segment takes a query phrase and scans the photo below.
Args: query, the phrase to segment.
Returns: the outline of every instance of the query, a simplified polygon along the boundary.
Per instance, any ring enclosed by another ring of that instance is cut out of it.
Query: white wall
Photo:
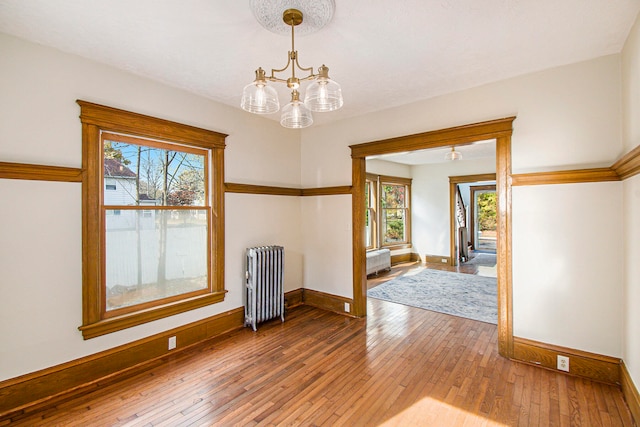
[[[622,188],[620,182],[605,182],[558,185],[513,187],[513,291],[514,335],[539,341],[621,358],[622,335],[618,332],[622,329],[622,273],[623,269]]]
[[[412,177],[411,166],[407,165],[383,160],[374,159],[366,160],[366,172],[369,173],[379,175],[399,177],[408,178]]]
[[[624,255],[625,264],[624,277],[624,339],[623,358],[637,388],[640,388],[640,265],[638,261],[640,257],[640,225],[637,221],[640,217],[640,176],[636,176],[623,182],[624,192],[624,228],[625,232]],[[622,56],[623,130],[624,149],[626,153],[640,145],[640,14],[625,44]]]
[[[333,124],[309,128],[302,133],[302,185],[348,185],[351,181],[351,166],[349,145],[515,115],[512,155],[514,173],[546,170],[611,165],[622,152],[621,130],[620,55],[613,55],[543,71],[427,100],[410,105],[370,114]],[[522,338],[531,338],[610,355],[620,355],[621,332],[619,327],[603,332],[600,328],[592,331],[589,327],[599,320],[610,326],[619,318],[619,298],[604,298],[593,312],[591,307],[577,304],[561,307],[546,306],[540,303],[556,296],[552,289],[541,287],[537,276],[525,277],[519,269],[526,264],[529,253],[520,247],[513,252],[516,279],[513,284],[514,293],[520,301],[517,311],[542,313],[551,318],[572,318],[572,330],[560,330],[546,323],[534,324],[524,330],[519,312],[515,312],[516,319],[515,330],[525,334]],[[567,276],[585,278],[580,284],[572,283],[569,292],[576,294],[598,295],[603,284],[601,278],[621,264],[609,265],[605,255],[605,263],[583,264],[580,252],[554,252],[550,259],[541,249],[547,246],[541,244],[531,249],[550,262],[562,262]],[[340,295],[352,295],[352,279],[350,266],[339,272],[319,267],[325,256],[351,259],[351,245],[334,245],[325,251],[318,251],[320,256],[305,259],[305,285],[320,290],[341,289]],[[572,198],[558,200],[551,186],[535,189],[537,197],[530,200],[528,190],[518,191],[514,206],[515,216],[534,208],[538,198],[554,200],[561,222],[573,220]],[[599,202],[600,192],[599,187],[586,184],[584,196],[595,218],[606,218],[613,209]],[[514,224],[512,234],[520,242],[535,242],[536,232],[521,221]],[[591,237],[585,233],[577,233],[576,246],[587,249],[591,244]],[[304,254],[312,247],[320,247],[323,235],[304,240]],[[622,286],[621,280],[614,276],[606,285],[617,295]],[[533,289],[540,290],[540,298],[526,302],[520,297]],[[334,217],[349,218],[349,204],[344,204],[342,212],[330,212]],[[302,229],[313,227],[313,222],[304,215]],[[620,197],[619,183],[613,183],[610,190]],[[609,247],[599,247],[601,251],[610,252]],[[314,218],[324,216],[319,210]]]
[[[242,306],[244,248],[256,244],[271,243],[285,245],[287,272],[285,286],[287,290],[300,287],[302,282],[302,266],[299,198],[251,196],[230,194],[226,196],[226,286],[229,291],[224,302],[85,341],[77,328],[82,323],[81,298],[81,184],[31,181],[0,180],[0,198],[3,202],[0,219],[0,380],[6,379],[88,355]],[[300,187],[300,162],[299,133],[281,128],[278,123],[231,108],[174,88],[90,61],[0,34],[1,65],[0,70],[0,161],[81,167],[81,126],[76,98],[229,134],[225,156],[226,181]]]
[[[449,176],[469,175],[485,173],[495,173],[495,158],[485,158],[487,159],[466,160],[444,163],[413,166],[412,171],[413,178],[412,187],[412,234],[413,252],[423,255],[441,255],[446,257],[450,256],[450,225],[451,219],[450,209]]]
[[[623,182],[624,212],[623,224],[624,228],[624,244],[623,248],[624,262],[624,283],[623,296],[624,306],[623,353],[622,357],[637,388],[640,389],[640,261],[640,221],[640,176],[636,176]]]
[[[302,197],[303,234],[304,272],[304,288],[351,298],[353,293],[351,286],[345,286],[344,280],[352,281],[352,244],[351,195]]]

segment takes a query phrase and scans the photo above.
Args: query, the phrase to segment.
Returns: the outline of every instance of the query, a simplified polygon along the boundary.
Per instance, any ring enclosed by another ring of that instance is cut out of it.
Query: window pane
[[[106,210],[106,311],[196,291],[208,289],[207,208],[186,210],[121,210],[120,215],[114,215],[114,210]]]
[[[405,208],[405,185],[392,185],[386,184],[382,186],[383,191],[382,198],[382,208]]]
[[[382,215],[384,239],[384,243],[405,242],[405,219],[404,217],[405,209],[383,209]]]
[[[206,206],[205,195],[205,154],[196,154],[194,150],[188,151],[172,150],[170,144],[154,144],[168,147],[164,148],[115,141],[105,140],[103,149],[104,153],[104,189],[103,196],[105,205],[131,205]]]
[[[369,181],[365,182],[365,205],[367,208],[371,207],[370,187],[371,187],[370,183],[368,182]]]
[[[365,223],[366,247],[368,248],[373,246],[373,225],[371,219],[372,221],[372,209],[368,208],[367,208],[365,212],[366,212],[366,225]]]

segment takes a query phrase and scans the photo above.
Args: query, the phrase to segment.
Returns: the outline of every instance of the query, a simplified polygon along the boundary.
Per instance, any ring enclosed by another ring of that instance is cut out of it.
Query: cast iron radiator
[[[284,248],[280,246],[264,246],[246,249],[246,293],[245,316],[245,326],[251,325],[255,332],[257,323],[279,317],[284,323],[284,289],[283,282],[284,260]]]

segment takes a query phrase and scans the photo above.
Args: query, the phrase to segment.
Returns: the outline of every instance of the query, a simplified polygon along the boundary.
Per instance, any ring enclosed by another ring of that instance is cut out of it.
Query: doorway
[[[353,272],[353,304],[351,313],[359,317],[366,316],[366,303],[365,232],[365,205],[366,157],[369,156],[449,146],[467,145],[477,141],[496,139],[496,190],[498,207],[497,218],[498,296],[498,344],[500,354],[506,357],[513,357],[513,337],[511,271],[511,186],[509,180],[511,173],[511,138],[515,116],[501,119],[383,140],[370,142],[351,146],[352,168],[352,238]]]
[[[459,261],[469,261],[469,256],[468,252],[477,250],[472,237],[477,233],[478,226],[474,225],[477,221],[478,215],[474,213],[475,207],[474,198],[475,198],[473,189],[481,188],[487,190],[492,190],[496,195],[496,173],[484,174],[457,176],[449,176],[450,215],[451,234],[450,247],[451,265],[457,265]],[[492,246],[497,247],[497,200],[495,198],[493,206],[496,210],[494,210],[494,218],[492,233],[495,237]],[[464,233],[460,233],[460,229],[461,222],[465,228]],[[464,239],[460,235],[465,234]],[[458,218],[462,215],[462,219]]]
[[[471,246],[474,251],[483,252],[496,253],[497,231],[497,206],[496,189],[495,185],[487,185],[485,186],[474,186],[470,187],[470,198],[472,206],[470,210],[470,228]]]

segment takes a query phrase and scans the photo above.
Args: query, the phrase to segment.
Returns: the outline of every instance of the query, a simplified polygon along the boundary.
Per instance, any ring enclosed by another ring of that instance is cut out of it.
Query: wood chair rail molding
[[[640,145],[629,152],[617,161],[610,167],[571,170],[516,174],[511,176],[513,186],[541,185],[596,182],[622,181],[632,177],[640,173]]]
[[[227,182],[225,185],[225,193],[249,194],[262,195],[294,196],[302,196],[302,190],[297,188],[257,185],[234,183]]]
[[[0,179],[38,180],[41,181],[76,182],[82,182],[82,168],[76,168],[31,164],[4,162],[0,162]]]
[[[225,192],[228,193],[251,194],[266,195],[293,196],[314,196],[351,194],[352,188],[351,186],[335,186],[331,187],[303,188],[304,189],[290,187],[268,186],[234,183],[225,183]]]
[[[514,174],[511,177],[513,186],[520,186],[539,185],[560,184],[580,183],[597,182],[620,181],[621,177],[617,174],[615,170],[611,168],[595,168],[591,169],[571,170],[562,171]]]
[[[640,173],[640,145],[633,149],[612,165],[611,167],[618,175],[622,180],[627,179]]]

